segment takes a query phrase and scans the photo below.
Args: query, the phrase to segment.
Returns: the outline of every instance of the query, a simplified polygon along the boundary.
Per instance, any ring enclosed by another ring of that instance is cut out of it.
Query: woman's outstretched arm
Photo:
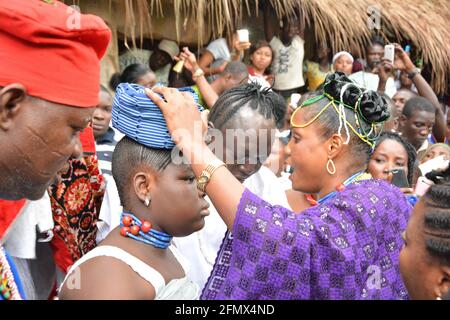
[[[146,90],[148,96],[161,110],[164,116],[173,140],[190,163],[196,176],[199,177],[209,164],[213,162],[217,158],[204,141],[204,134],[206,130],[206,126],[202,120],[200,114],[192,97],[188,94],[183,94],[175,89],[164,87],[158,87],[151,90]],[[245,188],[231,173],[227,168],[223,166],[215,170],[209,182],[206,187],[206,192],[229,229],[232,229],[235,218],[238,205]],[[163,95],[163,100],[158,94]]]

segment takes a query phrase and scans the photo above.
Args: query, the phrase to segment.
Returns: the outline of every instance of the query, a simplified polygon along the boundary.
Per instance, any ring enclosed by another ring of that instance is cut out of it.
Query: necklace
[[[371,178],[370,174],[365,173],[364,171],[361,171],[354,174],[347,179],[342,183],[336,186],[336,191],[334,191],[317,200],[310,194],[306,194],[305,196],[307,201],[313,206],[320,204],[332,198],[338,194],[338,192],[342,192],[346,187],[347,186],[356,181],[364,180],[369,179]]]
[[[7,255],[2,246],[0,246],[0,300],[23,300],[20,294],[19,289],[14,280],[14,276],[8,261]]]
[[[152,225],[150,222],[146,221],[141,222],[137,217],[130,212],[123,212],[121,215],[121,227],[120,234],[125,237],[129,237],[133,239],[153,246],[157,248],[163,249],[167,249],[169,246],[173,237],[166,233],[152,229]]]

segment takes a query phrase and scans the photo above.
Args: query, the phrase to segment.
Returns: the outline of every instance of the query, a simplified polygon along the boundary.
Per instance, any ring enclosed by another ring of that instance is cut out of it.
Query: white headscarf
[[[340,56],[345,55],[350,58],[353,64],[354,59],[352,55],[349,52],[345,51],[341,51],[337,53],[333,56],[332,60],[332,64],[336,63],[335,62]]]

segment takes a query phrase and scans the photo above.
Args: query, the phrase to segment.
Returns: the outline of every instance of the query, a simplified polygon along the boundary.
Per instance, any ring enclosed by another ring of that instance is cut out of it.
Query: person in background
[[[449,296],[450,290],[450,226],[448,222],[450,218],[450,166],[445,171],[428,173],[426,177],[434,183],[416,205],[408,224],[406,231],[403,235],[404,242],[399,259],[401,273],[410,298],[416,300],[440,300]]]
[[[248,67],[248,71],[250,80],[258,82],[262,87],[271,87],[273,83],[274,79],[271,73],[270,68],[272,63],[273,57],[273,51],[269,43],[264,40],[259,40],[256,44],[251,46],[249,51],[250,55],[250,64]]]
[[[169,74],[173,64],[173,57],[179,55],[179,48],[176,42],[166,39],[162,39],[154,51],[149,50],[137,49],[130,50],[126,52],[119,57],[120,65],[122,73],[129,65],[138,64],[149,66],[156,76],[156,81],[167,86],[169,81]]]
[[[275,80],[274,79],[273,89],[280,94],[287,100],[293,93],[300,93],[300,88],[305,85],[303,74],[304,40],[304,26],[298,17],[291,16],[289,17],[283,17],[282,22],[283,24],[279,33],[274,30],[271,19],[272,12],[274,11],[269,1],[265,1],[264,6],[264,23],[265,39],[269,42],[274,54],[273,57],[272,70]]]
[[[186,47],[185,47],[179,57],[176,58],[179,60],[183,60],[185,68],[191,72],[195,85],[192,87],[199,97],[199,103],[206,108],[212,108],[221,94],[230,89],[248,82],[249,78],[247,67],[245,64],[239,61],[233,61],[227,64],[225,70],[221,73],[219,77],[210,84],[206,79],[205,74],[197,62],[194,54]]]
[[[414,167],[416,159],[416,152],[413,146],[406,140],[396,133],[388,132],[382,133],[370,158],[367,171],[376,179],[382,179],[390,182],[392,178],[392,170],[400,168],[405,171],[409,185],[412,187],[413,183],[413,179]]]
[[[386,60],[383,59],[384,53],[384,44],[380,39],[374,38],[371,42],[367,49],[366,55],[367,61],[367,66],[364,70],[351,74],[349,77],[358,84],[368,89],[385,93],[391,98],[392,98],[396,91],[394,79],[390,75],[390,73],[393,68],[392,64]]]
[[[99,103],[94,112],[92,120],[92,124],[96,146],[96,151],[101,172],[107,178],[111,177],[111,164],[113,151],[115,146],[122,136],[119,132],[117,132],[110,126],[112,107],[112,98],[110,92],[104,87],[102,85],[99,94]]]
[[[435,107],[426,99],[422,97],[413,97],[406,103],[400,118],[400,122],[399,131],[405,139],[409,141],[416,149],[420,158],[422,153],[426,151],[430,144],[428,137],[432,130],[435,123]]]
[[[233,32],[230,37],[226,34],[224,38],[220,38],[213,41],[206,47],[199,60],[198,64],[205,74],[207,78],[208,82],[212,83],[225,69],[227,64],[231,61],[241,61],[244,54],[244,51],[250,48],[251,43],[246,41],[240,41],[237,32]]]
[[[346,51],[340,51],[334,55],[332,59],[333,69],[336,72],[342,72],[346,75],[348,76],[352,73],[352,69],[354,60],[353,56],[348,52]]]
[[[441,142],[445,141],[446,122],[445,119],[445,108],[440,104],[436,95],[431,87],[420,73],[418,69],[416,68],[408,55],[399,44],[394,44],[395,48],[395,59],[394,64],[397,69],[407,74],[412,81],[418,92],[418,95],[428,100],[434,107],[435,112],[434,123],[431,134],[427,137],[430,143]],[[407,101],[411,99],[411,94],[407,94],[406,98],[403,100]],[[401,104],[397,106],[401,108]]]
[[[383,131],[388,132],[397,132],[399,127],[399,114],[393,100],[389,98],[386,94],[382,94],[382,95],[388,103],[389,111],[390,116],[389,116],[388,120],[386,120],[383,127]]]
[[[450,157],[450,146],[446,144],[442,143],[437,143],[428,147],[428,148],[421,158],[419,159],[421,164],[427,161],[435,158],[440,156],[444,156],[444,158],[449,159]]]
[[[319,42],[317,49],[317,62],[311,61],[305,61],[303,70],[303,74],[305,75],[307,86],[308,91],[313,91],[317,89],[324,81],[328,73],[333,72],[331,63],[330,62],[330,49],[327,44],[328,43],[324,42]]]
[[[417,90],[414,85],[412,80],[408,77],[408,73],[400,71],[400,72],[397,73],[398,80],[397,78],[396,83],[397,90],[402,89],[410,90],[411,91],[415,93],[417,93]]]
[[[407,101],[412,98],[417,96],[417,94],[412,91],[408,89],[403,88],[399,88],[392,98],[398,113],[402,115],[403,109]]]
[[[131,64],[125,68],[121,74],[112,75],[114,76],[110,81],[110,85],[114,91],[119,83],[134,83],[139,84],[143,86],[151,88],[158,82],[155,75],[146,65],[140,64]]]

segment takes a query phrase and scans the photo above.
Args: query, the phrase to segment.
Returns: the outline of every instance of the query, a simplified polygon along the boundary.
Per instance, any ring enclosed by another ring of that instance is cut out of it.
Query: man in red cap
[[[71,157],[77,158],[81,156],[82,150],[79,134],[89,123],[98,99],[100,72],[100,60],[106,51],[110,38],[110,31],[104,22],[98,17],[79,13],[59,1],[45,0],[18,0],[10,1],[0,0],[0,145],[2,150],[0,156],[0,240],[25,203],[25,199],[35,200],[41,198],[49,185],[53,182],[56,174]],[[0,298],[21,298],[20,289],[11,284],[0,288]],[[0,277],[6,269],[7,257],[0,246]]]

